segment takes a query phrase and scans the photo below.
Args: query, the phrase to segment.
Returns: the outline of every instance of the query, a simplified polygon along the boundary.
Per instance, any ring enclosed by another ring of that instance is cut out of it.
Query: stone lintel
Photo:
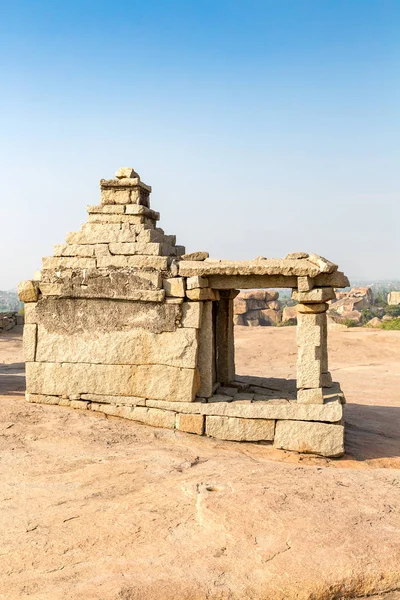
[[[326,287],[343,288],[351,286],[349,280],[342,271],[337,271],[329,274],[326,273],[322,273],[316,276],[314,282],[315,287]]]
[[[217,289],[221,290],[226,289],[250,289],[273,288],[284,288],[297,287],[297,277],[293,276],[287,276],[277,275],[273,276],[269,275],[212,275],[208,277],[210,287],[213,289]]]
[[[181,261],[179,264],[179,272],[181,276],[191,276],[198,275],[202,276],[221,275],[273,275],[296,276],[307,276],[314,277],[321,272],[320,268],[316,265],[305,259],[296,260],[294,259],[259,259],[251,261],[236,261],[222,260],[220,261],[208,259],[202,261]]]

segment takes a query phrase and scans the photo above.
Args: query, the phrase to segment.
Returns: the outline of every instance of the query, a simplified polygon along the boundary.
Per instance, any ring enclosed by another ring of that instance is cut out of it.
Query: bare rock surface
[[[221,441],[147,426],[109,416],[55,406],[25,403],[21,337],[18,328],[0,335],[0,452],[2,468],[0,482],[0,529],[2,536],[0,559],[0,598],[46,600],[248,600],[323,600],[363,598],[378,600],[399,600],[400,578],[400,465],[399,420],[400,332],[375,330],[332,331],[330,335],[331,372],[340,381],[346,395],[345,418],[347,422],[346,455],[339,460],[285,452],[269,445]],[[237,373],[269,381],[272,392],[278,379],[294,377],[296,355],[295,328],[236,328]]]

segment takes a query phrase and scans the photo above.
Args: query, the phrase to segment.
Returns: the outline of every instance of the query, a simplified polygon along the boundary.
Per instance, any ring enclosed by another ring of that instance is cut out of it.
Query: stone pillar
[[[299,302],[298,307],[298,329],[297,342],[299,350],[297,368],[297,399],[299,403],[323,403],[323,395],[322,388],[332,386],[331,376],[328,370],[327,323],[326,312],[329,306],[326,301],[335,297],[335,291],[330,287],[325,288],[314,288],[308,291],[293,290],[292,298]]]
[[[220,299],[217,304],[216,327],[216,365],[217,371],[216,375],[218,383],[227,384],[234,380],[235,374],[234,341],[233,303],[233,301],[239,292],[237,290],[220,290]]]
[[[199,333],[198,348],[198,356],[197,363],[200,375],[200,387],[196,396],[207,398],[211,397],[213,393],[213,387],[215,380],[215,341],[213,317],[213,302],[209,301],[203,303],[201,322]]]
[[[321,333],[321,383],[322,387],[332,387],[332,378],[328,366],[328,335],[327,318],[326,313],[322,313],[323,317]]]
[[[297,309],[298,313],[297,338],[298,351],[297,372],[297,399],[299,403],[313,404],[316,403],[323,403],[322,384],[322,349],[323,323],[326,318],[325,304],[299,304]]]

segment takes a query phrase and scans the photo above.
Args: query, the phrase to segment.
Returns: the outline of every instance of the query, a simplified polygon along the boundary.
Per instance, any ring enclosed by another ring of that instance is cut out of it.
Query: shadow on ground
[[[10,395],[15,396],[25,396],[25,363],[19,362],[20,363],[4,364],[0,364],[0,396]]]

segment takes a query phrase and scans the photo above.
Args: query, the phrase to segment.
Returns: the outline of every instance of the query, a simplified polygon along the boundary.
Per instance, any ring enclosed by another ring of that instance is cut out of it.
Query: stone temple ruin
[[[88,221],[79,232],[68,233],[65,244],[55,245],[54,256],[43,259],[43,268],[32,281],[21,282],[18,295],[25,304],[24,345],[28,401],[103,412],[143,423],[226,440],[272,442],[276,448],[334,456],[343,454],[344,431],[342,413],[344,399],[337,384],[333,384],[328,368],[326,303],[335,296],[334,289],[348,286],[349,282],[334,264],[317,255],[297,252],[281,260],[261,258],[249,261],[213,260],[204,251],[187,254],[174,237],[156,226],[160,214],[150,208],[150,189],[131,168],[117,170],[115,179],[101,181],[101,204],[88,207]],[[298,311],[297,338],[298,351],[297,388],[256,378],[235,378],[233,300],[240,289],[292,288]]]

